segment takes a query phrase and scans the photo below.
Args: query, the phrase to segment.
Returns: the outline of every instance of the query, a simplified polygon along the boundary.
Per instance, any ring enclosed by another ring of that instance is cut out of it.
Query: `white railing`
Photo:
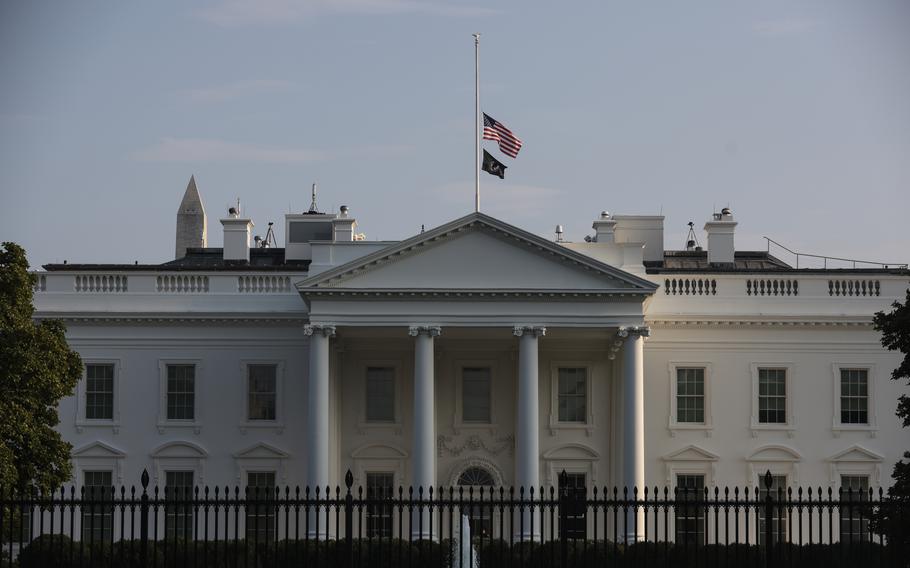
[[[46,291],[47,285],[47,279],[46,275],[40,274],[36,276],[35,283],[33,287],[34,292],[42,292]]]
[[[746,280],[746,294],[749,296],[797,296],[799,292],[799,284],[798,280],[773,278],[769,279],[757,279],[751,278]]]
[[[666,295],[707,295],[712,296],[717,294],[717,280],[709,278],[693,278],[665,278],[664,289]]]
[[[74,291],[82,293],[123,293],[128,291],[128,277],[124,275],[86,274],[84,275],[75,275],[74,280]]]
[[[291,291],[291,280],[289,276],[273,275],[243,275],[237,277],[237,290],[241,293],[286,293]]]
[[[160,293],[205,293],[209,292],[209,277],[202,275],[167,274],[156,276],[156,290]]]
[[[871,296],[880,296],[881,290],[881,285],[879,280],[850,280],[841,279],[837,280],[828,280],[828,290],[830,296],[850,296],[854,297]]]

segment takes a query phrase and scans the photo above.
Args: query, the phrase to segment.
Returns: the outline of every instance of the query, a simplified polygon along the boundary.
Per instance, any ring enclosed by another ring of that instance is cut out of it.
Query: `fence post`
[[[564,469],[559,475],[559,524],[561,561],[560,566],[564,568],[568,567],[568,524],[566,519],[568,508],[568,492],[567,473]]]
[[[764,506],[765,510],[765,528],[764,526],[766,548],[765,553],[766,554],[765,563],[766,568],[773,568],[772,549],[773,551],[773,530],[772,526],[773,504],[771,489],[773,482],[773,478],[769,469],[764,476],[764,483],[766,490],[766,497]]]
[[[141,483],[143,491],[141,496],[140,505],[140,556],[141,566],[144,568],[147,566],[148,549],[148,521],[149,499],[147,489],[149,481],[149,475],[147,469],[144,469],[141,476]]]
[[[348,470],[345,476],[345,484],[347,488],[345,499],[345,521],[344,525],[345,553],[345,563],[348,568],[353,567],[354,563],[352,540],[353,536],[353,497],[352,493],[353,477],[351,470]]]

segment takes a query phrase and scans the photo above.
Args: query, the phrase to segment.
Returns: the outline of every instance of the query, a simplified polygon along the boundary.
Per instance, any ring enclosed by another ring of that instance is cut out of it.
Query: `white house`
[[[287,214],[284,248],[251,245],[253,223],[236,212],[221,220],[225,248],[206,248],[205,211],[192,180],[178,214],[177,259],[157,265],[55,264],[40,273],[35,299],[38,318],[63,318],[72,344],[87,366],[76,395],[60,403],[61,433],[74,445],[75,482],[80,485],[135,484],[144,468],[158,485],[336,485],[352,469],[356,484],[375,487],[444,485],[551,486],[565,469],[570,483],[588,486],[757,486],[759,475],[770,469],[779,485],[887,487],[892,465],[910,445],[894,411],[901,385],[888,379],[900,356],[883,350],[871,325],[873,313],[904,296],[910,280],[907,267],[796,269],[764,251],[735,251],[733,216],[727,209],[706,222],[707,249],[664,250],[662,216],[599,215],[588,243],[553,242],[481,213],[470,214],[397,243],[362,240],[346,207],[339,214]]]

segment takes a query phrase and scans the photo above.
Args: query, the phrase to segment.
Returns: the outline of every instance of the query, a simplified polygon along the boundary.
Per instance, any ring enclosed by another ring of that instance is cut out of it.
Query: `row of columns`
[[[515,483],[517,487],[540,488],[539,399],[539,358],[538,339],[546,334],[546,328],[541,326],[514,326],[513,333],[519,340],[518,371],[518,397],[515,439]],[[441,333],[441,327],[432,325],[409,326],[409,335],[415,338],[413,432],[412,455],[412,483],[415,488],[436,486],[435,384],[434,341]],[[303,329],[310,341],[307,416],[307,486],[325,488],[329,482],[329,341],[336,333],[336,326],[328,324],[309,324]],[[622,373],[623,397],[623,448],[622,483],[628,487],[644,488],[644,427],[643,338],[649,334],[647,327],[623,327],[617,334],[624,343]],[[415,538],[429,538],[429,512],[424,511],[411,520]],[[528,510],[520,526],[526,527],[526,539],[539,536],[540,525]],[[629,518],[626,526],[643,527],[643,519]]]

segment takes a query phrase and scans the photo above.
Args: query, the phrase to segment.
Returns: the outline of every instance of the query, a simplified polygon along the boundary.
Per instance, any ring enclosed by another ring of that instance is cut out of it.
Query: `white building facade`
[[[73,445],[76,484],[136,484],[144,468],[158,486],[336,486],[351,469],[357,486],[554,486],[562,470],[573,484],[588,486],[756,486],[767,469],[787,486],[889,486],[891,468],[909,444],[894,411],[901,385],[889,379],[900,357],[882,349],[871,316],[903,296],[910,280],[906,267],[865,269],[794,269],[765,252],[734,251],[734,218],[726,211],[706,223],[708,250],[664,251],[662,217],[599,216],[589,243],[552,242],[483,214],[471,214],[398,243],[360,240],[346,208],[342,213],[287,215],[285,248],[257,248],[251,239],[253,223],[236,213],[222,220],[225,248],[185,248],[186,256],[160,265],[47,265],[36,286],[36,318],[63,318],[71,346],[81,354],[87,369],[75,395],[60,403],[60,431]]]

